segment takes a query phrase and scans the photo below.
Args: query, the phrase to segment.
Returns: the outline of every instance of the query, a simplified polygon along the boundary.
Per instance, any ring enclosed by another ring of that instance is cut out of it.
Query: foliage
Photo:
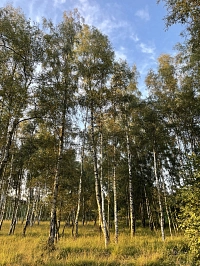
[[[192,155],[191,159],[194,167],[194,172],[187,182],[187,184],[180,190],[179,199],[181,201],[180,218],[181,223],[180,224],[181,228],[182,228],[189,239],[189,244],[190,250],[193,255],[193,257],[195,265],[199,265],[198,262],[200,258],[200,218],[199,214],[200,202],[200,171],[199,166],[200,160],[199,156]]]

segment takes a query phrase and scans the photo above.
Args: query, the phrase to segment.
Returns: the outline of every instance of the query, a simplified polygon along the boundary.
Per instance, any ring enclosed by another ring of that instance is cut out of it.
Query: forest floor
[[[22,236],[23,224],[18,222],[14,235],[8,235],[10,221],[4,221],[0,235],[0,265],[21,266],[51,265],[59,266],[64,265],[83,266],[116,266],[120,265],[133,266],[166,266],[185,265],[190,266],[187,244],[185,237],[182,234],[171,237],[166,231],[166,239],[163,243],[159,232],[153,232],[146,228],[137,227],[135,236],[131,239],[127,228],[119,229],[120,232],[118,245],[114,243],[114,236],[111,228],[111,240],[107,249],[105,249],[103,237],[100,236],[98,227],[89,222],[86,226],[79,225],[79,237],[75,239],[72,236],[71,227],[65,229],[64,237],[60,238],[53,251],[45,247],[48,239],[49,226],[49,222],[41,222],[40,225],[35,225],[27,228],[26,237]],[[63,225],[61,223],[61,232]]]

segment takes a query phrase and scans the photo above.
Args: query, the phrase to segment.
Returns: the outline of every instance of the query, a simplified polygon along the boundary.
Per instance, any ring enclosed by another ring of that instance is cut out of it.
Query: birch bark
[[[104,208],[102,211],[102,207],[104,204],[104,195],[102,200],[102,197],[103,193],[102,180],[99,180],[98,166],[97,159],[97,153],[95,140],[94,123],[94,116],[92,108],[91,110],[91,136],[92,140],[93,158],[94,169],[95,183],[95,187],[96,199],[98,208],[99,220],[100,226],[103,232],[104,237],[105,247],[107,248],[109,241],[109,236],[106,224],[105,216],[105,212]],[[100,188],[99,185],[99,181],[100,183]],[[102,205],[102,201],[103,199],[103,203]]]
[[[154,168],[154,172],[156,183],[158,195],[158,199],[160,215],[160,220],[161,232],[163,242],[165,240],[164,223],[164,216],[162,203],[161,196],[160,181],[158,177],[157,171],[157,167],[156,154],[155,150],[153,148],[153,152]]]
[[[132,157],[130,147],[130,141],[128,129],[128,126],[126,126],[126,144],[127,148],[128,162],[128,167],[129,177],[128,182],[129,188],[128,186],[129,194],[129,199],[130,217],[130,229],[131,237],[133,237],[135,233],[135,215],[134,206],[133,189],[133,184],[132,167]]]
[[[117,200],[117,194],[116,177],[116,144],[114,144],[114,158],[113,175],[113,189],[114,205],[114,216],[115,232],[115,242],[117,245],[118,241],[118,217]]]

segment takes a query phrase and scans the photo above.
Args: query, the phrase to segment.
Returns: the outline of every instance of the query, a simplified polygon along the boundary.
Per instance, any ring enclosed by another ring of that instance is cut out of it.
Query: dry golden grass
[[[111,241],[109,247],[105,250],[103,238],[99,236],[99,229],[91,224],[84,226],[79,226],[79,237],[75,240],[71,235],[71,228],[66,229],[64,237],[57,242],[54,250],[48,249],[46,245],[48,237],[49,226],[49,222],[41,222],[41,224],[28,227],[26,237],[22,237],[22,231],[23,225],[20,223],[17,224],[15,234],[8,237],[9,222],[5,221],[0,232],[0,265],[20,266],[37,265],[65,265],[88,266],[93,265],[106,266],[129,265],[144,266],[185,265],[189,266],[187,250],[187,246],[182,235],[171,238],[167,237],[165,242],[162,241],[159,233],[152,232],[147,228],[145,229],[138,227],[136,234],[131,240],[127,229],[124,229],[119,236],[119,242],[116,246],[114,242],[113,232],[111,232]]]

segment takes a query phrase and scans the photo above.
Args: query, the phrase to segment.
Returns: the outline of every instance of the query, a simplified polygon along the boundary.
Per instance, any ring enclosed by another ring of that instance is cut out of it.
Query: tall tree
[[[44,37],[45,50],[40,77],[40,85],[37,92],[38,100],[38,109],[40,113],[44,115],[43,121],[49,125],[54,133],[58,141],[57,148],[57,158],[55,170],[53,190],[52,193],[51,218],[48,244],[52,245],[58,236],[57,223],[57,205],[59,189],[59,181],[61,173],[61,164],[63,157],[64,150],[70,137],[71,125],[73,110],[75,103],[76,81],[76,69],[74,63],[74,48],[78,44],[76,36],[81,27],[80,17],[76,10],[73,12],[68,14],[64,12],[63,21],[55,27],[51,21],[44,21],[45,32]]]
[[[79,73],[80,77],[80,81],[82,92],[82,103],[87,106],[89,112],[90,130],[90,140],[92,151],[94,169],[95,185],[96,198],[98,210],[100,225],[103,231],[105,242],[105,246],[108,246],[109,238],[104,209],[103,203],[104,193],[102,185],[102,177],[99,173],[98,164],[99,157],[98,146],[98,134],[102,134],[98,129],[98,124],[102,126],[101,116],[98,116],[98,113],[101,113],[105,105],[105,93],[103,93],[108,77],[111,72],[113,57],[113,52],[110,44],[107,37],[103,35],[100,31],[95,28],[91,28],[86,25],[85,24],[79,36],[79,45],[77,50],[78,66]],[[99,124],[97,118],[101,119]]]
[[[130,222],[131,236],[133,236],[135,232],[135,223],[136,221],[134,205],[133,184],[133,162],[132,158],[133,156],[131,147],[134,143],[134,137],[131,133],[131,130],[134,126],[134,113],[138,100],[139,92],[137,89],[137,79],[138,75],[135,65],[131,70],[128,65],[126,61],[121,61],[115,64],[114,73],[112,77],[112,87],[114,94],[116,98],[114,105],[114,113],[119,113],[120,123],[124,129],[125,141],[126,145],[128,168],[128,175],[129,177],[128,182],[129,200]]]
[[[20,9],[16,9],[11,6],[7,6],[0,9],[0,56],[1,60],[0,73],[0,120],[1,130],[0,130],[2,145],[2,155],[0,163],[0,177],[2,177],[5,167],[10,157],[10,149],[13,137],[19,123],[23,120],[27,110],[26,109],[30,103],[31,88],[33,85],[36,65],[40,59],[40,31],[37,25],[31,25],[30,21],[26,19],[24,15]]]

